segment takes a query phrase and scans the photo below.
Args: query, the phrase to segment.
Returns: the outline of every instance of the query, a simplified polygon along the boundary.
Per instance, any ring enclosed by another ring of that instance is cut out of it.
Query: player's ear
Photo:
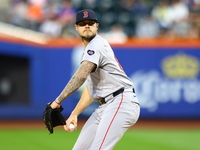
[[[96,23],[96,27],[99,28],[99,23]]]
[[[78,25],[75,24],[74,26],[77,31]]]

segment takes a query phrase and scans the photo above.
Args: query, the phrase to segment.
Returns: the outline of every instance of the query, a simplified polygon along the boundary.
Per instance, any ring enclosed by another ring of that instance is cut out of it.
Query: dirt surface
[[[200,129],[200,120],[140,120],[131,128],[134,129]],[[0,120],[0,129],[30,129],[41,128],[45,128],[45,126],[42,120]],[[85,122],[85,120],[79,120],[78,125],[78,126],[80,129]]]

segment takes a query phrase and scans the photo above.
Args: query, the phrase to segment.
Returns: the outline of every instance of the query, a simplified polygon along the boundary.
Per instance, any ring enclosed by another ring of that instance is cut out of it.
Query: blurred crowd
[[[149,38],[161,37],[176,38],[200,38],[200,0],[2,0],[0,10],[0,21],[47,34],[53,37],[76,37],[77,34],[74,28],[75,16],[76,12],[81,9],[93,9],[97,14],[100,24],[99,33],[108,38],[122,41],[128,37]]]

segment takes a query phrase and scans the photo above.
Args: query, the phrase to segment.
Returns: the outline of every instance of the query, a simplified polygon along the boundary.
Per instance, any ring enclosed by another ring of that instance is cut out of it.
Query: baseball
[[[69,125],[70,131],[71,132],[75,131],[74,130],[74,124],[71,124]]]

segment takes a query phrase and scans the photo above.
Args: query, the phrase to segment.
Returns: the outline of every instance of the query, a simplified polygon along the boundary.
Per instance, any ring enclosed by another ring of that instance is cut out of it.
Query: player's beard
[[[96,33],[89,32],[92,34],[86,33],[86,35],[80,35],[80,36],[82,39],[82,41],[86,41],[90,42],[96,35]],[[87,32],[89,31],[84,31]]]

